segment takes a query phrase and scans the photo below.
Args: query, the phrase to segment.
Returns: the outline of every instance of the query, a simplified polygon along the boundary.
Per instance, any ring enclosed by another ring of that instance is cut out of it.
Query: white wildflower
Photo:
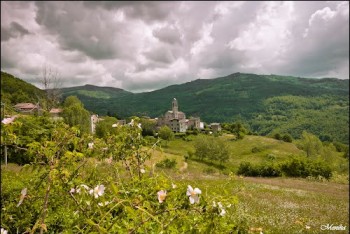
[[[104,202],[99,202],[98,205],[101,206],[105,206],[111,203],[110,201],[106,201]]]
[[[8,232],[6,229],[2,228],[1,229],[1,234],[7,234]]]
[[[191,204],[195,203],[199,203],[199,199],[198,194],[201,194],[201,190],[198,188],[193,189],[190,185],[188,185],[188,189],[187,190],[186,195],[189,196],[189,200]]]
[[[167,193],[166,191],[161,190],[157,192],[158,198],[159,203],[161,203],[165,200]]]
[[[93,190],[92,188],[89,192],[90,195],[94,195],[95,198],[99,198],[98,197],[103,195],[104,193],[105,188],[104,185],[100,185],[96,186]]]
[[[172,188],[174,189],[178,186],[176,184],[172,183]]]
[[[112,127],[115,128],[119,125],[117,124],[112,124]]]
[[[140,172],[143,174],[146,172],[145,169],[140,169]]]
[[[95,143],[91,142],[89,144],[88,142],[88,147],[89,149],[93,149],[94,144]]]
[[[6,124],[10,124],[11,123],[15,120],[16,116],[15,116],[8,118],[4,118],[2,121],[2,123],[6,125]]]
[[[24,199],[27,194],[27,188],[23,188],[25,189],[22,189],[20,197],[20,200],[18,204],[17,205],[18,208],[22,203]]]

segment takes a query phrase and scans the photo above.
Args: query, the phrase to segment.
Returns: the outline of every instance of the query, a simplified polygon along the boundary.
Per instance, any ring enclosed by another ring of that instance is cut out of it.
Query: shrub
[[[276,159],[276,156],[273,154],[267,154],[266,157],[268,160],[272,160],[271,161]]]
[[[273,137],[275,138],[273,139],[282,140],[282,137],[280,133],[276,133],[276,135],[275,133]]]
[[[243,162],[241,163],[240,163],[237,173],[238,175],[251,176],[258,176],[258,173],[255,167],[249,162]]]
[[[284,136],[283,134],[282,140],[285,142],[289,142],[290,144],[293,140],[292,136],[290,134],[286,134]]]
[[[281,176],[282,174],[280,169],[278,165],[276,164],[269,163],[265,163],[258,165],[252,165],[252,164],[248,162],[244,162],[240,164],[237,174],[239,175],[250,176],[255,176],[270,177],[274,177]]]
[[[288,176],[295,177],[301,177],[305,178],[309,176],[316,177],[321,176],[329,180],[332,175],[332,172],[330,167],[327,165],[325,161],[319,160],[313,160],[306,158],[296,157],[292,157],[292,158],[286,161],[281,164],[281,169],[284,174]]]
[[[253,153],[257,153],[263,151],[261,149],[257,147],[253,147],[251,151]]]
[[[167,169],[175,168],[175,167],[177,163],[175,159],[168,159],[169,158],[162,160],[163,161],[157,163],[156,166],[160,168],[169,168]]]

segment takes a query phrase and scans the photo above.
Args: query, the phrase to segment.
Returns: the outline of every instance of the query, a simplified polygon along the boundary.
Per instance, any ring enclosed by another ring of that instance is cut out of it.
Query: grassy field
[[[188,183],[200,188],[210,196],[237,196],[239,201],[237,210],[247,221],[252,233],[259,233],[262,229],[264,233],[348,233],[349,227],[349,188],[348,179],[344,178],[337,180],[337,175],[330,181],[318,181],[307,179],[286,178],[282,177],[276,178],[255,178],[224,175],[221,171],[209,165],[190,160],[184,162],[184,157],[190,150],[194,151],[193,142],[197,136],[191,136],[190,141],[176,139],[163,146],[162,152],[156,150],[151,159],[153,164],[166,158],[177,160],[177,167],[173,170],[167,170],[155,169],[160,173],[164,173],[179,183]],[[274,155],[276,161],[282,161],[290,156],[304,154],[294,144],[258,136],[246,136],[242,141],[232,141],[233,135],[224,135],[223,137],[229,142],[231,155],[229,162],[224,165],[234,172],[240,162],[247,161],[257,163],[267,160],[267,155]],[[346,230],[321,230],[322,225],[346,226]],[[333,164],[348,164],[342,157],[337,157]],[[251,152],[254,147],[259,150],[255,153]],[[183,170],[185,163],[187,167]]]
[[[233,210],[234,215],[246,222],[251,233],[269,233],[348,233],[349,223],[349,185],[330,182],[311,181],[306,179],[280,178],[260,178],[240,177],[232,175],[228,176],[220,174],[217,175],[213,174],[207,175],[194,170],[194,165],[192,165],[180,173],[178,169],[155,169],[155,174],[162,174],[169,178],[177,185],[189,185],[200,188],[207,201],[223,201],[230,196],[235,196],[239,199]],[[28,171],[22,171],[20,166],[10,164],[6,167],[2,166],[1,170],[2,178],[2,187],[11,180],[17,183],[28,179]],[[102,162],[96,165],[101,169],[101,177],[108,176],[109,172],[114,171],[113,166]],[[346,227],[346,231],[333,231],[321,230],[321,226],[327,224],[335,226],[341,225]]]
[[[243,161],[249,161],[253,163],[263,162],[268,154],[273,154],[278,161],[286,159],[289,155],[303,154],[294,144],[257,136],[246,136],[242,141],[232,141],[232,135],[221,136],[230,142],[231,159],[224,165],[229,169],[222,171],[214,166],[191,160],[185,161],[184,155],[190,150],[194,151],[193,142],[197,136],[191,136],[189,141],[176,139],[165,144],[159,149],[151,150],[151,157],[146,164],[146,176],[163,175],[178,185],[190,185],[202,189],[202,194],[208,202],[217,201],[224,201],[229,197],[236,196],[238,201],[233,210],[236,218],[245,222],[250,233],[298,233],[349,233],[349,188],[348,177],[340,174],[330,181],[280,177],[276,178],[263,178],[241,177],[234,175],[234,169]],[[23,183],[31,178],[29,170],[21,170],[20,166],[10,164],[6,166],[1,165],[2,190],[9,183],[15,182],[18,188],[23,187]],[[115,169],[120,167],[117,162],[110,164],[90,158],[84,173],[89,174],[89,168],[96,168],[101,179],[109,177],[117,180]],[[155,164],[167,158],[176,160],[176,167],[172,169],[165,169],[157,168]],[[325,225],[342,226],[347,230],[321,230]],[[258,152],[251,152],[254,147],[259,148]],[[336,163],[343,162],[339,156]]]
[[[226,140],[229,146],[230,154],[230,159],[226,162],[224,164],[227,173],[229,171],[236,172],[240,163],[245,161],[253,164],[257,164],[269,161],[272,156],[275,162],[279,162],[285,160],[293,155],[305,155],[305,152],[297,148],[295,144],[282,141],[266,137],[249,135],[245,136],[242,140],[235,141],[233,135],[229,134],[225,134],[220,137]],[[180,163],[179,167],[181,167],[181,161],[184,161],[184,157],[190,151],[195,152],[194,142],[198,136],[190,135],[187,141],[180,139],[175,139],[167,143],[162,143],[161,149],[165,157],[174,158]],[[342,157],[342,153],[332,152],[327,157],[327,163],[333,167],[331,168],[341,173],[348,172],[348,161]],[[213,171],[219,171],[211,165],[207,165],[190,160],[188,163],[190,168],[194,171],[199,171],[208,170],[209,167]],[[153,160],[164,159],[159,154],[155,154]]]

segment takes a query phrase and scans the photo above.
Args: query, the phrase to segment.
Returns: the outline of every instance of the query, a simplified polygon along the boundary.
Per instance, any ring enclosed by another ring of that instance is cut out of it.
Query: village
[[[148,120],[154,122],[156,127],[157,132],[162,126],[167,126],[175,133],[184,133],[188,130],[193,130],[204,131],[206,124],[200,120],[200,117],[192,117],[186,118],[186,114],[179,110],[179,105],[177,99],[173,98],[171,105],[171,110],[166,111],[164,115],[157,118],[151,118],[147,117]],[[21,114],[26,115],[31,115],[36,114],[40,115],[43,111],[39,104],[27,103],[19,103],[14,106],[15,110]],[[100,117],[96,114],[92,114],[90,117],[90,130],[91,134],[95,134],[97,122],[103,121],[103,117]],[[55,120],[63,120],[62,114],[63,110],[62,108],[52,108],[49,112],[50,117]],[[206,126],[210,129],[210,133],[216,133],[221,131],[221,127],[220,123],[211,123]],[[122,125],[128,124],[125,119],[121,119],[115,124]],[[13,121],[17,116],[13,116],[2,120],[5,121]]]

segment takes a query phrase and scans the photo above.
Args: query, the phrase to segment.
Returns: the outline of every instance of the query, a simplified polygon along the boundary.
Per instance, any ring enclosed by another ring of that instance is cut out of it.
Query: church
[[[191,117],[190,119],[186,119],[186,116],[184,112],[179,111],[178,104],[178,103],[175,97],[172,102],[172,110],[168,110],[164,115],[163,117],[158,118],[157,126],[162,126],[166,125],[174,132],[186,132],[187,129],[200,129],[200,118],[195,118]]]

